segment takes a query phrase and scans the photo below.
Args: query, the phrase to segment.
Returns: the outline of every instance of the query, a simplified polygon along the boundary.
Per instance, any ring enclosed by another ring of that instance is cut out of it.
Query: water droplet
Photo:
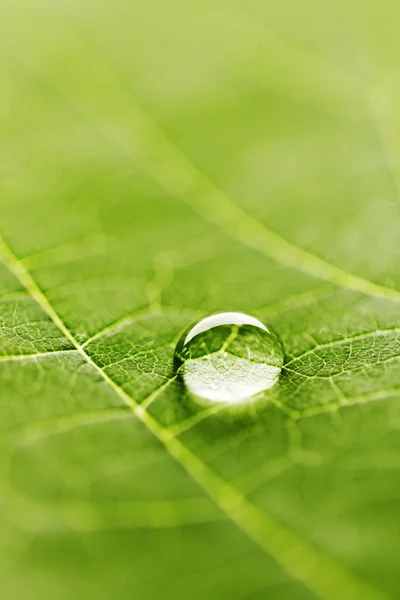
[[[175,351],[175,366],[190,393],[196,397],[216,402],[239,403],[271,387],[278,381],[284,359],[282,343],[273,331],[256,318],[240,313],[228,312],[207,317],[194,324],[181,336]]]

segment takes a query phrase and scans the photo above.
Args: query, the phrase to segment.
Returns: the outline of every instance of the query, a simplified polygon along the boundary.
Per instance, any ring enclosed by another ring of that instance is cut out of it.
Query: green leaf
[[[380,600],[399,597],[400,326],[399,215],[400,210],[399,81],[398,2],[355,2],[342,7],[312,0],[250,1],[50,2],[43,0],[7,0],[0,8],[1,60],[0,265],[0,569],[4,597],[19,600],[115,599]],[[278,384],[257,400],[238,408],[191,403],[173,369],[174,347],[189,324],[214,311],[242,311],[271,324],[283,340],[287,360]]]

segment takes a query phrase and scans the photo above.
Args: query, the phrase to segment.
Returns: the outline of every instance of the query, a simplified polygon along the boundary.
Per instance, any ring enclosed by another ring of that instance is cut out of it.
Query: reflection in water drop
[[[205,318],[195,324],[181,336],[175,351],[175,366],[181,375],[190,393],[198,398],[231,404],[238,403],[270,388],[278,381],[284,359],[283,348],[278,336],[256,318],[241,313],[229,312],[215,315]]]

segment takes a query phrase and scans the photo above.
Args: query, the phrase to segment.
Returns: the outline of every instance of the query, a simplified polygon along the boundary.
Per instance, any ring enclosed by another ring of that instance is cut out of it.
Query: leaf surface
[[[0,565],[7,599],[100,598],[274,600],[387,600],[398,596],[400,411],[399,149],[395,134],[399,124],[399,6],[387,0],[380,4],[355,2],[341,9],[324,2],[199,1],[101,2],[59,2],[16,0],[0,7],[1,58],[0,335],[0,482]],[[256,401],[238,408],[193,405],[173,370],[173,351],[182,332],[195,320],[216,311],[242,311],[271,324],[283,340],[287,359],[279,383]]]

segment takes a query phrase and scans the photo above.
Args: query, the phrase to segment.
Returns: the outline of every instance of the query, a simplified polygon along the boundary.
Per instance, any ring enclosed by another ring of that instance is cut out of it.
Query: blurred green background
[[[0,7],[0,498],[0,566],[2,597],[14,600],[127,599],[294,600],[380,600],[398,598],[400,425],[399,314],[400,109],[400,4],[392,0],[372,1],[166,0],[2,0]],[[235,410],[191,405],[172,368],[173,346],[192,321],[214,311],[246,311],[272,324],[284,340],[287,364],[279,383],[256,402]]]

